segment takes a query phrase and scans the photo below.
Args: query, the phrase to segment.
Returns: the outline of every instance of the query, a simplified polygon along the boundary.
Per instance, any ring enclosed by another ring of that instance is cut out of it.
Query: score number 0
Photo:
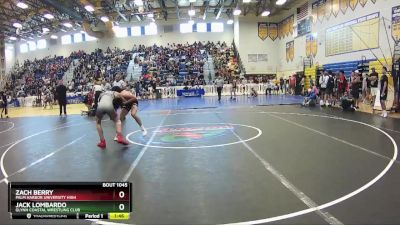
[[[125,193],[122,191],[120,191],[119,194],[119,196],[121,199],[125,197]],[[122,211],[124,210],[124,204],[120,203],[122,204],[119,204],[119,210]]]

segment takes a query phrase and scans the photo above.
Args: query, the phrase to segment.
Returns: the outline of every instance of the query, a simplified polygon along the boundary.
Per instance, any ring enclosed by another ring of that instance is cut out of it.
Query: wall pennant
[[[358,3],[358,0],[350,0],[349,3],[349,5],[352,10],[353,11],[354,11]]]
[[[311,41],[312,35],[307,35],[306,38],[306,56],[309,57],[311,56],[311,45],[312,39]]]
[[[359,0],[360,5],[363,7],[365,7],[365,6],[368,1],[369,0]]]
[[[268,35],[271,39],[271,40],[275,41],[278,37],[278,24],[276,23],[269,23],[268,30]]]
[[[258,25],[258,36],[260,39],[264,41],[268,36],[268,24],[265,22],[259,22]]]
[[[349,0],[340,0],[340,10],[341,10],[343,14],[345,14],[348,8],[349,4]]]
[[[338,16],[340,9],[340,0],[332,0],[332,14],[336,17]]]
[[[332,0],[326,0],[325,7],[325,16],[328,21],[332,13]]]
[[[294,15],[292,15],[289,19],[289,30],[290,34],[292,34],[293,36],[294,28]]]
[[[318,6],[318,14],[317,16],[319,21],[322,22],[325,16],[325,0],[320,0]]]
[[[318,0],[316,3],[315,1],[312,5],[312,9],[311,13],[312,15],[312,19],[313,23],[316,23],[317,22],[318,10]]]

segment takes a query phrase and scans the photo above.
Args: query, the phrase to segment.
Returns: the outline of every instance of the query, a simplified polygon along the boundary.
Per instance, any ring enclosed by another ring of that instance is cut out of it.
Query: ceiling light
[[[87,5],[84,7],[88,12],[92,12],[95,11],[94,7],[91,5]]]
[[[190,16],[194,16],[195,14],[195,10],[194,9],[190,9],[189,11],[188,9],[188,15]]]
[[[12,37],[9,38],[9,39],[14,41],[18,39],[17,38],[12,36]]]
[[[64,26],[68,28],[71,28],[72,26],[72,24],[67,22],[62,24],[64,25]]]
[[[56,35],[51,35],[50,38],[53,39],[58,39],[58,36]]]
[[[194,23],[194,21],[192,20],[190,20],[189,19],[188,24],[193,25]]]
[[[67,31],[63,29],[59,29],[62,30],[60,31],[67,32]]]
[[[22,24],[18,23],[19,22],[15,22],[14,24],[13,22],[13,26],[16,28],[22,28]]]
[[[227,22],[227,24],[231,25],[231,23],[232,25],[234,21],[231,19],[230,18]]]
[[[150,13],[146,15],[148,16],[146,17],[150,18],[154,18],[154,14],[152,13]]]
[[[235,9],[233,13],[233,15],[237,16],[241,14],[241,10],[239,9]]]
[[[80,33],[85,34],[86,32],[82,30],[81,29]]]
[[[17,7],[24,9],[27,9],[28,7],[28,5],[22,2],[18,2],[17,5]]]
[[[32,40],[35,38],[31,37],[27,37]]]
[[[282,5],[286,3],[286,0],[277,0],[276,3],[276,5]]]
[[[262,12],[261,16],[265,17],[270,15],[270,11],[268,10],[266,10]]]
[[[42,28],[43,33],[46,33],[50,31],[48,28]]]
[[[141,17],[138,15],[136,15],[137,20],[140,21],[141,21]]]
[[[55,18],[54,17],[52,14],[48,13],[44,14],[43,17],[45,17],[45,18],[50,20]]]
[[[250,3],[252,1],[250,0],[243,0],[243,3]]]
[[[134,4],[138,6],[143,6],[143,0],[134,0]]]
[[[153,18],[151,18],[152,22],[155,22],[155,19]]]
[[[189,0],[190,3],[195,3],[197,1],[195,0]]]
[[[110,19],[106,16],[103,16],[99,19],[102,20],[104,22],[108,22],[109,20]]]
[[[80,27],[82,26],[78,23],[74,23],[78,26]]]

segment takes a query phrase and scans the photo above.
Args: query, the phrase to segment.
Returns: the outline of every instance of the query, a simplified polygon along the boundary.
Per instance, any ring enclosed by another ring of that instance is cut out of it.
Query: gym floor
[[[400,140],[400,126],[397,119],[389,118],[385,119],[365,113],[347,113],[335,108],[304,108],[298,105],[299,99],[283,99],[277,96],[269,98],[270,105],[258,102],[251,104],[231,104],[229,108],[218,104],[199,104],[196,99],[186,100],[185,105],[179,104],[158,108],[157,102],[140,102],[140,115],[149,132],[144,138],[132,118],[126,121],[124,131],[132,145],[122,146],[112,141],[114,134],[113,122],[107,120],[103,123],[108,146],[104,151],[97,147],[98,138],[92,118],[76,115],[65,117],[51,116],[16,118],[0,121],[0,152],[1,156],[0,199],[0,224],[27,224],[27,221],[10,220],[7,211],[7,181],[129,181],[133,183],[133,212],[129,221],[122,221],[126,224],[223,224],[228,223],[261,224],[269,222],[273,224],[400,224],[398,213],[400,206],[400,165],[397,159],[397,144]],[[29,224],[118,224],[112,221],[62,221],[47,220],[43,221],[29,221]]]

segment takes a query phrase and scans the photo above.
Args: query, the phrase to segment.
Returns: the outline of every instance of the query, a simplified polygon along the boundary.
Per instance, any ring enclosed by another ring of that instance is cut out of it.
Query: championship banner
[[[316,23],[317,22],[318,10],[318,0],[316,3],[315,1],[312,5],[312,11],[311,11],[313,23]]]
[[[268,35],[274,42],[277,39],[278,35],[278,24],[276,23],[269,23],[268,26]]]
[[[358,3],[358,0],[349,0],[349,5],[352,10],[353,11],[354,11]]]
[[[399,42],[400,40],[400,5],[392,8],[392,36],[396,42]]]
[[[286,61],[289,62],[289,56],[290,46],[290,42],[287,42],[286,45]]]
[[[306,56],[309,57],[311,56],[311,49],[312,35],[307,35],[306,38]]]
[[[340,9],[340,0],[332,0],[332,14],[336,17],[338,16]]]
[[[282,24],[281,23],[277,23],[278,34],[278,38],[281,39],[282,37]]]
[[[289,46],[290,44],[289,49],[289,57],[290,61],[293,61],[294,59],[294,41],[290,41],[292,42],[289,42]]]
[[[345,14],[348,8],[349,4],[349,0],[340,0],[340,10],[341,10],[343,14]]]
[[[259,22],[258,25],[258,37],[262,40],[264,41],[268,36],[268,24],[264,22]]]
[[[286,18],[283,22],[283,37],[284,37],[288,36],[289,30],[287,21]]]
[[[312,36],[311,47],[311,53],[313,56],[314,58],[317,54],[318,48],[318,45],[316,37]]]
[[[363,7],[365,6],[368,1],[369,0],[359,0],[360,5]]]
[[[320,0],[318,4],[318,8],[317,17],[320,22],[322,22],[324,18],[325,14],[325,0]]]
[[[290,34],[294,35],[293,34],[294,30],[294,15],[293,15],[289,17],[289,30]]]
[[[332,13],[332,0],[326,0],[325,7],[326,5],[325,12],[325,16],[327,19],[328,21]]]

